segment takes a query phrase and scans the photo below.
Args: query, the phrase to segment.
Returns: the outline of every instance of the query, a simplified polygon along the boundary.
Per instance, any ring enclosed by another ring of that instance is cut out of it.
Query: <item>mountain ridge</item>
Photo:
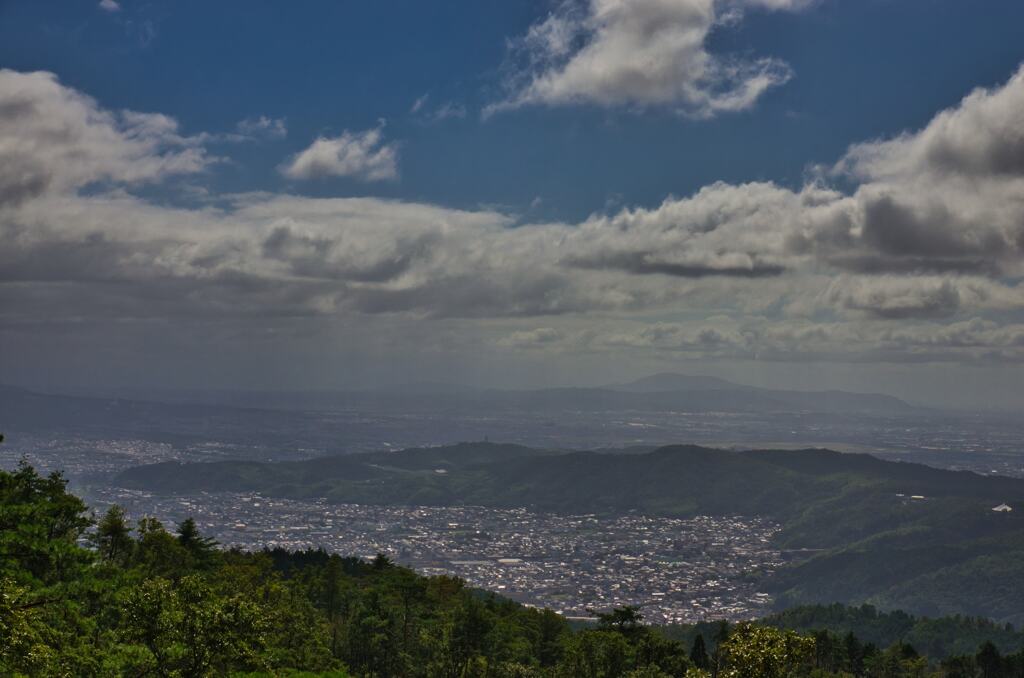
[[[714,377],[660,373],[622,384],[594,387],[571,386],[530,389],[463,388],[453,385],[416,384],[402,390],[387,388],[358,390],[277,392],[263,391],[171,391],[126,397],[115,393],[100,395],[45,393],[19,387],[0,385],[0,412],[12,411],[11,421],[34,419],[39,415],[26,409],[25,402],[53,399],[55,406],[72,410],[107,408],[115,406],[128,410],[151,410],[158,406],[178,408],[219,407],[239,411],[267,410],[292,411],[370,410],[424,412],[434,411],[487,412],[529,411],[604,411],[788,413],[798,412],[900,415],[926,411],[894,396],[833,390],[807,391],[762,388],[738,384]]]
[[[1017,623],[1024,622],[1024,591],[1006,589],[1005,582],[1024,576],[1024,479],[974,474],[821,449],[785,450],[726,450],[690,445],[665,445],[647,453],[543,450],[485,442],[390,452],[367,453],[284,463],[218,462],[203,464],[170,463],[132,468],[117,476],[122,486],[158,492],[222,491],[255,492],[271,496],[361,504],[516,507],[554,513],[615,515],[632,512],[673,517],[704,515],[755,515],[772,519],[782,526],[773,543],[777,548],[814,554],[777,570],[764,584],[784,606],[823,602],[866,603],[923,614],[974,614]],[[960,593],[966,576],[978,590],[968,599]],[[1014,511],[994,514],[992,508],[1006,502]]]

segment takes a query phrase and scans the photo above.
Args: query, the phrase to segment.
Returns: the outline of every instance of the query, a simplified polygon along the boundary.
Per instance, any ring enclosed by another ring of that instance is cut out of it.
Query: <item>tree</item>
[[[92,522],[82,501],[66,492],[67,482],[58,471],[42,477],[23,459],[13,473],[0,472],[0,575],[6,574],[22,584],[37,583],[50,586],[74,579],[91,559],[91,555],[76,545]]]
[[[635,636],[639,630],[643,629],[642,622],[642,615],[637,607],[629,606],[614,609],[609,613],[601,613],[597,615],[599,629],[614,631],[629,637]]]
[[[867,673],[875,678],[923,678],[927,667],[927,661],[917,653],[913,647],[905,643],[899,642],[894,644],[882,652],[870,658],[865,662]]]
[[[1002,659],[998,650],[991,641],[985,641],[980,648],[975,658],[978,668],[980,669],[982,678],[999,678],[1002,674]]]
[[[550,667],[557,664],[562,654],[562,640],[568,632],[567,623],[562,616],[549,609],[541,610],[537,619],[538,633],[536,654],[542,667]]]
[[[604,630],[587,630],[568,637],[562,660],[557,667],[556,674],[561,678],[610,678],[621,676],[626,670],[629,664],[630,648],[623,635],[616,632]]]
[[[851,673],[858,675],[862,675],[864,671],[865,648],[852,631],[844,635],[843,644],[846,662],[844,668]]]
[[[95,538],[98,553],[105,561],[122,562],[130,556],[134,542],[130,535],[131,529],[127,524],[125,513],[123,508],[115,504],[109,508],[97,526]]]
[[[696,668],[707,671],[710,667],[710,659],[707,652],[705,642],[703,636],[698,633],[694,639],[689,658]]]
[[[718,675],[730,678],[788,678],[813,667],[814,653],[814,642],[812,638],[773,628],[744,623],[736,626],[721,648],[722,664]]]
[[[216,549],[217,543],[214,539],[202,536],[199,531],[193,518],[189,517],[178,525],[177,538],[178,543],[191,555],[197,565],[203,568],[209,567],[216,556]]]
[[[0,675],[45,675],[54,671],[55,653],[44,641],[45,629],[39,618],[40,606],[30,600],[27,589],[17,585],[11,579],[0,579]]]
[[[162,577],[176,580],[188,573],[194,565],[194,558],[179,542],[175,537],[168,533],[158,519],[151,517],[143,517],[138,523],[136,530],[138,538],[133,555],[132,564],[140,568],[145,575],[151,577]]]
[[[729,623],[724,620],[717,622],[713,638],[715,645],[711,658],[711,673],[713,678],[717,678],[723,666],[723,658],[724,647],[729,638],[730,632]]]
[[[122,633],[123,640],[140,643],[148,652],[142,659],[142,665],[131,667],[140,674],[151,673],[161,676],[182,676],[195,677],[226,674],[228,668],[264,668],[259,658],[267,622],[265,614],[255,603],[236,596],[228,598],[216,595],[197,575],[185,576],[176,586],[163,578],[149,579],[130,591],[125,602],[126,623]]]

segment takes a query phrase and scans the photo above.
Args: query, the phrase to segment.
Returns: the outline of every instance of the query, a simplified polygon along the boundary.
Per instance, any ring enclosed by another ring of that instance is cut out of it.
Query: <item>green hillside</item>
[[[816,550],[812,558],[779,569],[766,584],[783,606],[822,602],[865,603],[923,614],[970,614],[1017,622],[1024,621],[1024,589],[1012,585],[1024,572],[1024,516],[1021,511],[997,514],[990,509],[1000,503],[1024,507],[1024,480],[990,477],[825,450],[724,451],[694,446],[667,446],[645,454],[574,452],[566,453],[487,443],[469,443],[455,446],[335,457],[288,463],[223,462],[208,464],[161,464],[130,469],[117,478],[125,486],[168,492],[241,490],[294,498],[324,497],[335,502],[512,507],[523,506],[551,512],[615,514],[633,510],[663,516],[722,515],[758,515],[772,517],[784,527],[776,538],[779,548]]]

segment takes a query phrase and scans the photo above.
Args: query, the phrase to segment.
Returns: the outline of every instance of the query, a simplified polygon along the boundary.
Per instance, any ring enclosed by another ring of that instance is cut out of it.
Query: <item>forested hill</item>
[[[778,547],[821,549],[815,557],[778,570],[767,584],[785,605],[815,602],[868,602],[930,615],[963,613],[1024,622],[1024,589],[1013,584],[1024,575],[1024,479],[989,477],[824,450],[723,451],[693,446],[668,446],[643,454],[564,452],[482,443],[454,446],[336,457],[285,463],[222,462],[209,464],[162,464],[131,469],[117,478],[125,486],[165,492],[247,491],[292,498],[324,497],[335,502],[438,505],[522,506],[562,513],[618,513],[634,510],[657,515],[763,515],[781,522]],[[990,509],[1005,502],[1017,510],[998,514]]]
[[[844,454],[821,449],[732,451],[685,445],[661,447],[648,453],[562,452],[491,443],[465,443],[460,445],[329,457],[296,462],[269,463],[237,461],[185,464],[173,462],[131,468],[115,479],[122,486],[166,492],[215,491],[254,491],[281,497],[324,497],[337,502],[443,505],[522,506],[567,513],[613,513],[636,510],[658,515],[749,514],[773,516],[787,522],[791,530],[786,538],[797,544],[807,537],[820,545],[820,536],[796,530],[809,507],[830,511],[872,501],[879,517],[931,515],[937,506],[969,505],[987,509],[1006,502],[1024,501],[1024,480],[937,469],[921,465],[886,461],[864,454]],[[859,529],[851,524],[843,534],[833,534],[837,543],[873,533],[869,520]],[[1017,516],[1010,514],[1004,522],[1016,521]]]

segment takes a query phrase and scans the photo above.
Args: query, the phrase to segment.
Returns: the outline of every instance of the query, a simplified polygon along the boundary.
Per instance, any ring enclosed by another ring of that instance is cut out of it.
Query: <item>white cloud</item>
[[[419,112],[427,103],[429,99],[429,93],[426,93],[414,100],[409,112],[414,114]]]
[[[777,59],[715,55],[708,51],[707,39],[716,26],[723,26],[721,12],[730,21],[739,21],[744,5],[770,10],[799,9],[811,3],[794,0],[756,0],[744,2],[709,0],[566,0],[549,16],[530,27],[525,36],[512,43],[513,62],[509,82],[510,96],[486,108],[485,115],[526,105],[596,104],[602,106],[668,106],[690,116],[705,117],[750,108],[767,90],[786,82],[792,75],[788,65]]]
[[[384,143],[382,127],[378,127],[360,132],[344,131],[339,137],[318,137],[311,146],[299,153],[283,166],[281,170],[284,175],[292,179],[313,179],[334,176],[346,176],[368,181],[392,180],[398,178],[398,146],[396,142]]]
[[[110,12],[115,12],[120,11],[121,7],[119,3],[115,0],[101,0],[99,3],[99,8],[105,11]]]
[[[467,115],[467,109],[463,104],[453,101],[446,101],[436,106],[429,106],[430,94],[425,93],[414,101],[410,109],[410,114],[414,115],[418,121],[425,123],[438,123],[450,119],[464,119]]]
[[[918,132],[854,147],[837,167],[859,185],[848,191],[828,187],[826,177],[795,190],[767,182],[734,185],[721,182],[650,208],[627,208],[574,223],[526,223],[500,210],[459,210],[426,203],[366,198],[313,198],[283,194],[212,196],[195,209],[156,203],[132,193],[135,184],[203,170],[210,162],[200,136],[182,137],[174,120],[163,115],[109,111],[47,74],[0,73],[0,321],[20,326],[86,316],[100,322],[200,317],[215,325],[243,318],[272,324],[276,318],[487,318],[510,325],[495,344],[538,351],[580,350],[792,359],[815,354],[834,360],[1020,360],[1024,287],[1019,282],[1024,249],[1024,170],[1002,155],[1024,126],[1015,103],[1024,86],[1020,73],[1001,88],[975,93]],[[378,129],[323,140],[330,148],[300,153],[285,171],[302,178],[340,173],[367,179],[394,176],[395,154]]]
[[[453,118],[461,119],[466,117],[467,112],[464,106],[458,103],[449,101],[444,103],[431,113],[432,120],[437,121]]]
[[[134,183],[160,180],[170,175],[199,172],[213,161],[202,147],[199,138],[180,136],[176,121],[164,115],[129,111],[114,112],[100,108],[95,100],[60,84],[52,73],[26,73],[0,69],[0,203],[15,202],[49,190],[72,190],[95,182]]]
[[[257,138],[280,139],[287,137],[287,127],[285,119],[281,118],[270,118],[266,116],[261,116],[254,118],[246,118],[239,122],[236,128],[239,134],[249,138]]]

